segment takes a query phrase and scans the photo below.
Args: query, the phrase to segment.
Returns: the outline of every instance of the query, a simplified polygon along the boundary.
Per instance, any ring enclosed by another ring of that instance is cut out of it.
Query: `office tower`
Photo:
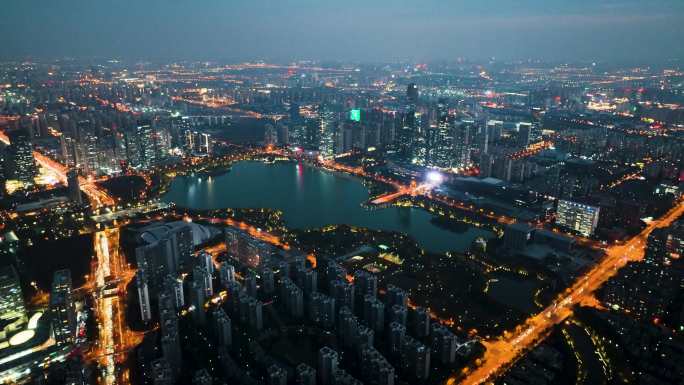
[[[389,322],[396,322],[406,327],[407,315],[408,311],[406,307],[396,304],[393,304],[389,309]]]
[[[353,284],[342,279],[339,279],[332,282],[330,288],[330,294],[335,300],[338,306],[344,306],[348,307],[353,310],[354,308],[354,286]]]
[[[316,385],[316,370],[313,368],[301,362],[296,368],[296,385]]]
[[[534,228],[524,223],[516,223],[506,226],[503,239],[505,247],[511,250],[519,251],[524,250],[527,245],[531,239],[534,231]]]
[[[456,359],[457,340],[455,335],[448,329],[444,326],[438,323],[434,323],[432,327],[431,336],[431,346],[432,352],[439,362],[445,365],[449,365],[454,363]]]
[[[173,385],[175,382],[175,377],[168,361],[164,358],[160,358],[152,362],[152,377],[154,385]]]
[[[199,283],[203,288],[205,292],[205,298],[213,297],[213,286],[212,277],[210,273],[201,266],[196,266],[193,270],[193,282]]]
[[[1,268],[0,269],[0,298],[3,298],[0,302],[0,321],[12,321],[18,319],[26,320],[26,308],[24,305],[24,298],[21,293],[21,285],[19,282],[19,277],[13,266],[6,266]]]
[[[355,295],[360,298],[364,298],[365,296],[369,294],[374,297],[378,296],[377,295],[377,277],[371,273],[364,270],[357,270],[354,275],[354,279]]]
[[[273,293],[275,289],[275,279],[273,270],[269,267],[264,267],[261,272],[262,288],[265,294],[269,294]]]
[[[232,324],[230,319],[222,308],[217,308],[214,312],[214,329],[216,337],[217,342],[219,346],[224,346],[229,347],[232,343]]]
[[[72,285],[71,274],[69,270],[65,269],[56,271],[53,275],[52,289],[50,295],[50,311],[55,339],[60,344],[73,342],[74,338],[76,323],[76,317],[72,294]]]
[[[388,308],[390,308],[395,305],[398,305],[405,308],[408,304],[408,293],[404,290],[396,286],[389,284],[387,288],[385,296],[385,303]]]
[[[298,287],[288,278],[281,279],[280,299],[283,307],[290,316],[296,318],[301,318],[303,315],[303,291]]]
[[[213,384],[213,380],[211,376],[207,370],[205,369],[200,369],[194,373],[192,381],[192,385],[211,385]]]
[[[152,314],[150,304],[149,292],[147,282],[146,282],[142,272],[138,271],[135,276],[136,285],[137,289],[140,312],[142,321],[146,323],[152,320]]]
[[[389,336],[388,340],[389,350],[391,354],[396,356],[399,355],[402,349],[405,336],[406,336],[406,327],[398,322],[391,322],[389,325]]]
[[[429,375],[430,367],[430,350],[424,345],[410,336],[406,335],[404,339],[402,350],[401,360],[403,369],[412,377],[422,380],[426,379]]]
[[[228,287],[229,283],[234,282],[235,280],[235,267],[227,262],[222,262],[219,268],[219,279],[223,288]]]
[[[287,385],[287,371],[281,367],[273,363],[267,370],[268,382],[267,380],[268,385]]]
[[[383,331],[384,323],[384,317],[385,311],[384,304],[380,300],[373,296],[368,294],[364,297],[363,308],[363,316],[364,320],[369,326],[372,330],[379,333]]]
[[[326,346],[320,349],[318,353],[318,366],[317,370],[319,379],[321,385],[325,385],[336,384],[333,381],[333,377],[338,368],[338,354],[331,348]]]
[[[249,296],[254,297],[258,296],[257,295],[257,279],[256,275],[252,272],[250,270],[244,278],[243,282],[243,286]]]
[[[600,209],[601,208],[562,199],[558,201],[558,206],[556,220],[556,224],[574,231],[584,236],[588,237],[592,236],[598,224]]]
[[[430,317],[429,310],[425,308],[421,307],[417,307],[412,310],[411,315],[412,326],[414,333],[415,337],[427,337],[430,333]]]
[[[67,174],[68,190],[70,200],[77,205],[82,205],[83,201],[80,189],[79,178],[77,169],[70,169]]]
[[[157,159],[155,133],[152,127],[151,121],[147,120],[140,120],[137,124],[135,133],[139,150],[138,151],[140,158],[140,165],[145,168],[152,166],[156,163]]]
[[[34,180],[38,173],[38,169],[33,156],[33,149],[30,136],[26,131],[20,129],[8,133],[10,140],[10,145],[6,148],[4,171],[5,179],[18,181],[26,185],[32,185]]]

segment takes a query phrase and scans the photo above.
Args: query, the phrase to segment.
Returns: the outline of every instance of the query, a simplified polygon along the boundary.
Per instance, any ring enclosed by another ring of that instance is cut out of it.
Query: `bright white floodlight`
[[[441,184],[443,182],[444,178],[442,174],[436,171],[429,171],[427,175],[427,180],[430,184],[437,185]]]

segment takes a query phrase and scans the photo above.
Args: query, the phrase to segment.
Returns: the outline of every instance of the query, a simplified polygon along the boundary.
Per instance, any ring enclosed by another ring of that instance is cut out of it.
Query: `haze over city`
[[[305,0],[279,1],[266,0],[130,1],[103,2],[83,1],[50,2],[9,0],[3,3],[3,17],[0,23],[1,58],[71,57],[112,57],[139,60],[163,59],[172,60],[341,60],[382,62],[404,60],[423,62],[461,58],[510,60],[587,61],[636,62],[640,60],[659,63],[681,59],[684,49],[681,43],[684,38],[684,3],[678,0],[603,0],[599,1],[527,0],[516,1],[500,0],[468,1],[425,0],[327,1]]]

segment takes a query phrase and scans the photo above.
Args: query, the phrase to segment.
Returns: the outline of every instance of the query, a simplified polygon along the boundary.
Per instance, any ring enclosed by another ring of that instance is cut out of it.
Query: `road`
[[[110,206],[115,204],[115,200],[105,192],[97,187],[95,183],[82,176],[79,179],[79,187],[88,198],[93,208],[99,208],[105,206]],[[57,179],[66,185],[67,183],[67,167],[37,151],[33,151],[34,158],[39,165],[47,169],[56,175]],[[0,141],[7,145],[11,144],[9,138],[4,132],[0,131]]]
[[[531,349],[551,332],[552,327],[562,322],[571,315],[575,306],[582,303],[592,301],[594,292],[628,263],[643,261],[647,237],[656,228],[668,226],[684,213],[684,201],[679,201],[677,205],[662,217],[650,223],[642,232],[623,244],[610,247],[605,249],[605,257],[565,291],[543,311],[529,318],[512,332],[506,332],[497,339],[483,342],[486,348],[486,352],[476,368],[472,372],[454,374],[446,381],[446,385],[452,385],[458,383],[464,385],[475,385],[482,384],[493,379],[514,364],[518,358]]]
[[[102,376],[99,376],[100,383],[106,385],[130,383],[130,374],[127,367],[116,368],[126,360],[127,352],[139,344],[143,337],[143,333],[133,331],[128,328],[125,317],[126,301],[126,286],[134,277],[136,271],[127,264],[125,258],[119,251],[119,243],[120,231],[117,227],[94,233],[94,243],[95,257],[93,271],[86,283],[87,288],[93,290],[95,297],[95,303],[94,310],[98,325],[98,339],[86,356],[90,361],[97,361],[103,369]]]

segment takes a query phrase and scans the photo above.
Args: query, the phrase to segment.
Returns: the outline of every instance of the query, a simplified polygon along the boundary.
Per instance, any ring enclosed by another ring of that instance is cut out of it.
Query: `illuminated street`
[[[526,321],[512,332],[507,332],[496,340],[484,341],[486,349],[485,355],[474,370],[463,375],[455,375],[447,380],[447,385],[456,384],[471,385],[482,384],[493,379],[504,370],[514,363],[519,357],[545,338],[553,326],[557,325],[572,315],[572,308],[586,300],[591,300],[593,293],[628,263],[641,261],[644,256],[645,240],[654,229],[668,226],[684,213],[684,202],[680,201],[678,205],[661,218],[652,222],[638,235],[623,244],[610,247],[605,250],[606,255],[597,265],[593,267],[544,310]]]

